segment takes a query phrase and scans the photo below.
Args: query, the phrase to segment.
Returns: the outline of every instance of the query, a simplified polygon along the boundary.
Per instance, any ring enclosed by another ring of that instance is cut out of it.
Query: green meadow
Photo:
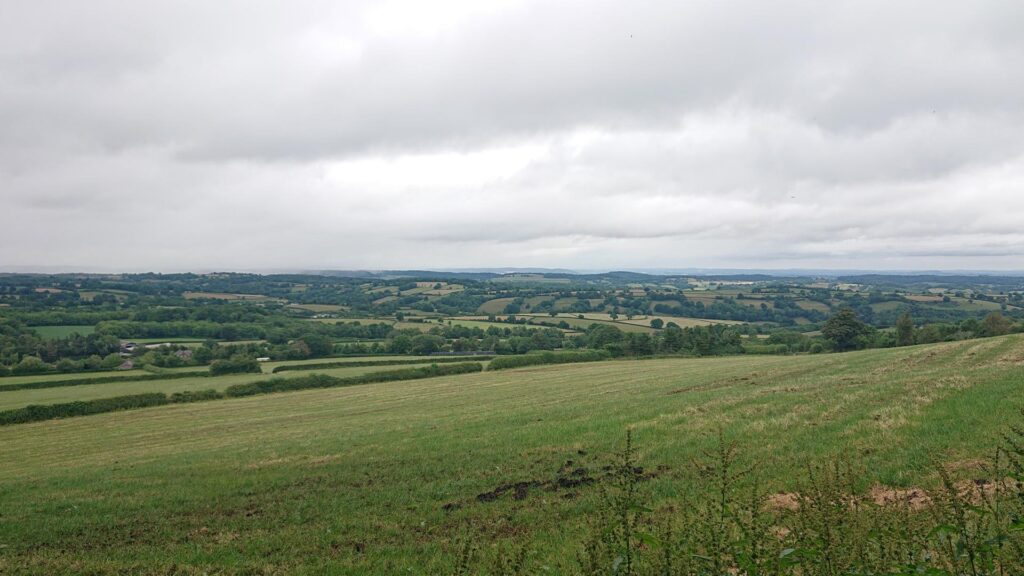
[[[758,478],[773,491],[790,490],[808,463],[845,456],[864,468],[863,485],[932,486],[938,481],[933,465],[939,461],[968,478],[1024,402],[1024,336],[1010,336],[933,345],[813,356],[638,360],[548,366],[177,405],[2,427],[0,435],[0,573],[428,574],[449,572],[461,542],[469,538],[485,547],[526,542],[532,555],[557,573],[574,561],[586,514],[599,505],[598,486],[563,481],[569,468],[597,481],[631,428],[640,464],[658,472],[643,487],[653,506],[667,506],[691,491],[692,459],[715,445],[719,431],[741,447],[741,463],[756,466]],[[205,387],[255,375],[203,379]],[[529,488],[513,494],[502,486],[528,482]],[[66,389],[68,397],[93,393],[81,386]]]

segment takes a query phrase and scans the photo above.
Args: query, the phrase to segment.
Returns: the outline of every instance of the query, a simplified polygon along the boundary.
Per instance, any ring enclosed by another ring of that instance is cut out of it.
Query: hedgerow
[[[425,359],[409,359],[374,361],[340,361],[304,364],[282,365],[274,368],[271,373],[278,373],[288,371],[300,371],[352,367],[383,366],[421,364],[428,362],[433,364],[448,363],[466,363],[467,356],[461,357],[448,357]],[[473,360],[479,361],[492,359],[494,356],[474,355]]]
[[[466,362],[441,366],[436,364],[425,367],[376,372],[344,378],[318,374],[297,378],[276,378],[264,381],[229,386],[224,392],[226,396],[236,397],[284,391],[347,386],[370,383],[417,379],[438,376],[479,372],[483,370],[483,365],[478,362]]]
[[[140,394],[84,401],[47,405],[31,405],[18,409],[0,412],[0,425],[6,425],[86,415],[123,410],[163,405],[170,403],[170,399],[165,394],[159,393]]]
[[[559,352],[545,351],[545,352],[511,356],[503,356],[493,359],[488,366],[489,371],[515,368],[534,365],[588,362],[607,360],[611,358],[611,354],[604,350],[585,350],[587,351],[571,352],[567,351]]]
[[[100,376],[88,378],[55,380],[0,385],[0,392],[9,391],[39,389],[119,382],[137,382],[167,380],[202,377],[209,377],[213,375],[208,372],[176,372],[174,373],[150,374],[135,376]]]
[[[0,426],[23,423],[178,403],[205,401],[287,391],[348,386],[391,381],[410,380],[439,376],[481,372],[484,366],[476,361],[439,366],[435,364],[425,367],[376,372],[357,376],[341,378],[318,374],[289,379],[281,378],[230,386],[223,392],[212,390],[178,392],[168,395],[161,393],[151,393],[48,405],[32,405],[22,408],[0,412]]]

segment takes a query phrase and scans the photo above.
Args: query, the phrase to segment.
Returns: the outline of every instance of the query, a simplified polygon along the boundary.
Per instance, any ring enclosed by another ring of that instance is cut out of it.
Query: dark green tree
[[[898,318],[895,326],[896,328],[896,340],[897,346],[906,346],[914,344],[914,323],[909,313],[905,313]]]
[[[823,336],[831,342],[834,350],[841,352],[858,348],[869,331],[868,327],[860,320],[851,308],[842,308],[827,320],[822,329]]]
[[[998,336],[1008,334],[1013,324],[1001,314],[997,312],[992,312],[985,317],[981,324],[981,333],[985,336]]]

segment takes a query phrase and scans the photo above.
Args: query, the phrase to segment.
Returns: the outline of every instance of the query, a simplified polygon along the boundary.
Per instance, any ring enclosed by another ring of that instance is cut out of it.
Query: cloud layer
[[[1024,38],[1018,33],[1024,6],[1008,2],[757,2],[750,0],[675,2],[325,2],[79,2],[46,0],[0,6],[0,265],[138,270],[531,266],[591,268],[722,266],[1024,269]]]

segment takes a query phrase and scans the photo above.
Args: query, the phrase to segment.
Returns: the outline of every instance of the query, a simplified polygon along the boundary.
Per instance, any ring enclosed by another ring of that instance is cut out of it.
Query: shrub
[[[218,375],[238,373],[259,373],[261,370],[259,363],[255,358],[241,354],[236,354],[227,359],[214,360],[210,365],[210,373],[214,375]]]
[[[24,356],[18,364],[11,369],[11,373],[15,375],[23,375],[40,374],[48,372],[54,368],[51,365],[44,362],[39,357],[31,356]]]
[[[187,391],[172,393],[169,397],[170,403],[186,403],[220,399],[224,398],[224,394],[212,389],[197,391]]]

